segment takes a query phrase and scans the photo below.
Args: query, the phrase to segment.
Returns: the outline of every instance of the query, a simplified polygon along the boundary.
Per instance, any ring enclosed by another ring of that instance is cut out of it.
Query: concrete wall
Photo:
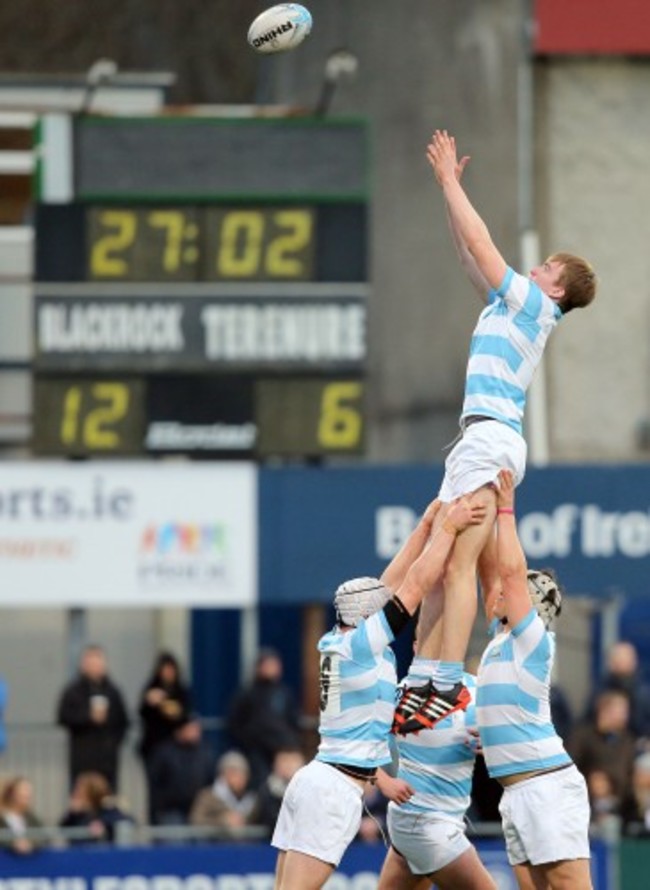
[[[441,448],[455,436],[462,395],[468,342],[480,305],[459,267],[448,235],[442,199],[424,156],[431,131],[439,126],[457,134],[460,150],[473,156],[466,175],[469,190],[490,223],[495,238],[511,261],[517,260],[516,217],[516,71],[521,23],[519,0],[493,0],[489,4],[475,0],[414,0],[398,6],[385,0],[316,0],[309,4],[316,24],[308,42],[291,54],[263,59],[260,75],[262,94],[267,100],[312,105],[319,93],[324,63],[329,52],[344,45],[359,57],[359,71],[355,81],[341,84],[331,106],[331,115],[364,115],[370,120],[373,147],[372,234],[372,281],[369,382],[371,417],[370,460],[444,460]]]
[[[568,315],[551,341],[547,360],[553,455],[557,460],[608,461],[647,459],[649,454],[638,449],[636,436],[638,423],[650,415],[650,357],[648,347],[650,323],[650,253],[648,246],[650,210],[650,97],[647,86],[650,73],[650,60],[600,60],[539,63],[537,70],[539,220],[548,250],[560,246],[586,254],[595,266],[601,285],[596,303],[587,310]]]
[[[423,156],[431,129],[442,126],[456,134],[460,150],[473,156],[465,178],[468,191],[509,263],[518,266],[517,65],[521,57],[524,7],[518,0],[409,1],[397,13],[389,0],[312,0],[315,28],[307,43],[294,52],[262,61],[261,90],[268,99],[311,104],[317,95],[327,52],[344,44],[360,58],[356,81],[342,84],[332,103],[331,114],[364,114],[370,119],[374,146],[372,298],[369,380],[371,411],[370,459],[383,460],[443,459],[441,447],[453,437],[461,401],[468,342],[478,309],[451,247],[439,194]],[[637,444],[637,425],[650,415],[648,332],[649,253],[645,245],[650,194],[648,60],[584,60],[535,62],[534,221],[539,231],[541,252],[566,249],[585,255],[594,263],[601,283],[595,306],[567,317],[549,343],[546,362],[550,458],[554,461],[610,461],[647,459]]]

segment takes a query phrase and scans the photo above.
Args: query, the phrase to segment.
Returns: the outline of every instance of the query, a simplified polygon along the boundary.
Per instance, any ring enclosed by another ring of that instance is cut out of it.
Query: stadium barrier
[[[44,849],[22,856],[0,851],[0,890],[272,890],[276,853],[267,843],[249,842],[211,844],[201,843],[180,845],[159,841],[151,846],[111,847],[95,844],[80,848],[60,850]],[[383,845],[354,843],[348,850],[339,868],[327,884],[327,890],[375,890],[379,873],[386,851]],[[516,890],[516,881],[508,864],[502,840],[476,839],[476,845],[482,859],[500,890]],[[612,871],[611,848],[597,840],[592,846],[594,890],[619,890],[616,875]],[[647,881],[643,884],[622,885],[620,890],[647,890]],[[646,862],[650,862],[650,846]]]

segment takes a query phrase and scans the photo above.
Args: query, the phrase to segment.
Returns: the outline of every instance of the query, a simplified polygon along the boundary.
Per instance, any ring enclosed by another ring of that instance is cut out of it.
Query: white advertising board
[[[252,463],[182,464],[159,462],[92,462],[82,463],[56,462],[0,463],[0,606],[146,607],[178,606],[240,607],[253,604],[257,596],[257,469]]]

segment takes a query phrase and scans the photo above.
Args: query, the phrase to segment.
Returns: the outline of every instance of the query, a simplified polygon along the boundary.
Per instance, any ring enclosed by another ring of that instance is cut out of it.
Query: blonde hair
[[[563,265],[557,282],[564,288],[564,295],[558,304],[564,314],[576,308],[582,308],[588,306],[594,299],[596,295],[596,278],[593,268],[584,258],[568,253],[560,252],[552,255],[549,260]]]

